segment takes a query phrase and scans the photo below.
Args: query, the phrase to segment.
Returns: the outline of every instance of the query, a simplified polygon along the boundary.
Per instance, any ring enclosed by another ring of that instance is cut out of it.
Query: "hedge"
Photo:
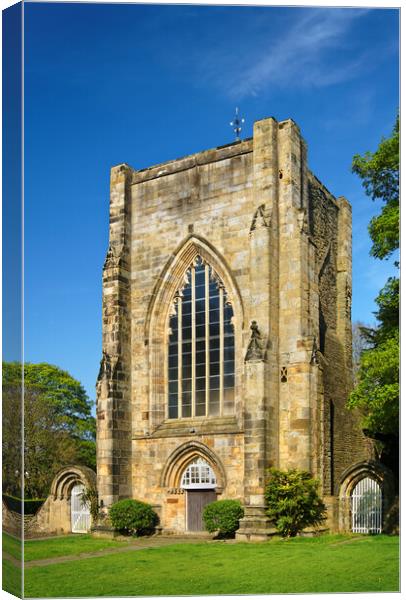
[[[2,494],[3,500],[8,509],[22,515],[22,503],[24,503],[24,515],[34,515],[40,508],[46,500],[46,498],[42,499],[24,499],[9,495],[5,494]]]

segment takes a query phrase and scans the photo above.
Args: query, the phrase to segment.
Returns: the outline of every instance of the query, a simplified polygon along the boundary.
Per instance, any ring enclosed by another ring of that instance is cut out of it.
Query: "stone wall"
[[[4,531],[20,539],[24,536],[24,539],[42,537],[59,533],[68,533],[63,528],[59,528],[49,519],[50,511],[49,503],[47,500],[34,515],[24,515],[24,518],[18,513],[9,509],[3,501],[2,506],[2,526]]]
[[[137,171],[124,164],[111,169],[110,244],[103,273],[103,357],[99,376],[97,414],[98,489],[105,506],[124,497],[135,497],[159,506],[163,529],[182,531],[185,526],[185,496],[180,488],[181,471],[193,457],[203,457],[211,464],[218,480],[218,498],[239,497],[255,514],[256,523],[264,502],[263,496],[267,467],[310,469],[322,481],[324,494],[336,493],[340,474],[356,456],[365,456],[366,448],[344,406],[351,380],[351,211],[346,199],[336,200],[308,170],[306,146],[293,120],[278,122],[272,118],[255,122],[253,138]],[[211,265],[224,284],[234,312],[235,357],[235,409],[233,417],[167,419],[167,355],[169,315],[184,274],[198,255]],[[254,341],[258,345],[256,353],[247,352]]]
[[[352,385],[351,282],[351,207],[345,198],[335,199],[315,176],[309,175],[309,214],[310,234],[315,245],[318,276],[319,302],[319,345],[323,384],[322,405],[323,452],[325,467],[322,471],[322,481],[324,493],[334,495],[338,493],[341,475],[348,466],[371,455],[372,449],[370,443],[363,435],[359,426],[358,414],[348,411],[346,404]]]
[[[24,528],[23,521],[21,515],[15,512],[16,511],[11,511],[3,501],[2,504],[2,527],[4,531],[20,539],[22,539]]]

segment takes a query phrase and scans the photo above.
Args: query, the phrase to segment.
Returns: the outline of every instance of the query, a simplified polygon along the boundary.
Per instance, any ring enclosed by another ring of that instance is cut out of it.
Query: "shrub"
[[[312,478],[311,474],[305,471],[295,470],[282,471],[275,469],[269,469],[269,478],[266,486],[265,495],[267,506],[267,514],[274,525],[283,537],[293,537],[307,526],[318,525],[325,519],[325,506],[318,494],[318,481]]]
[[[110,507],[109,515],[114,528],[126,535],[133,535],[137,536],[150,534],[154,532],[155,527],[159,521],[158,516],[149,504],[133,499],[126,499],[117,502]]]
[[[206,529],[211,533],[218,531],[220,537],[230,537],[234,535],[239,526],[239,521],[244,515],[244,510],[239,501],[235,500],[219,500],[206,505],[203,511],[203,518]]]

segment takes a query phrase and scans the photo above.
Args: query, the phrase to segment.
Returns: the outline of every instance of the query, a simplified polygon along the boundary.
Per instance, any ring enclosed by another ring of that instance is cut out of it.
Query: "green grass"
[[[22,552],[22,541],[4,532],[3,531],[2,538],[2,547],[3,551],[17,559],[21,560]]]
[[[96,538],[88,534],[75,534],[77,535],[64,536],[49,539],[25,541],[24,548],[24,555],[26,561],[74,555],[90,552],[95,552],[106,549],[127,546],[129,542],[110,539]]]
[[[27,568],[25,572],[25,593],[27,597],[76,596],[90,596],[232,594],[273,594],[278,593],[399,591],[399,542],[398,537],[382,536],[373,537],[329,536],[272,541],[268,543],[254,544],[201,543],[194,545],[175,544],[171,546],[136,551],[40,567]]]
[[[21,583],[22,573],[21,568],[11,563],[9,560],[3,559],[2,562],[2,589],[16,596],[21,597],[22,595],[22,581]]]

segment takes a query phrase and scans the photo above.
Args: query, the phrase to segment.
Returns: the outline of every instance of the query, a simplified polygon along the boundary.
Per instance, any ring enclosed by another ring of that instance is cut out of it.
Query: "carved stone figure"
[[[256,229],[258,225],[265,227],[270,227],[271,221],[271,216],[270,211],[267,211],[265,204],[261,204],[257,209],[254,214],[251,224],[250,229],[250,233]]]
[[[245,361],[249,361],[264,360],[264,350],[260,332],[256,321],[252,321],[250,328],[251,330],[251,337],[246,354]]]

